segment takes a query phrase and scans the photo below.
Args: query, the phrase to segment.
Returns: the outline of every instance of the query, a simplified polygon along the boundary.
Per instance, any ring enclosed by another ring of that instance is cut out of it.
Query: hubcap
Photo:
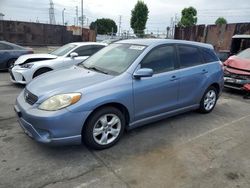
[[[204,106],[205,110],[210,111],[214,106],[216,102],[216,94],[214,90],[209,90],[211,91],[208,91],[205,97],[204,102]]]
[[[117,115],[113,114],[105,114],[98,119],[94,127],[93,132],[93,137],[96,142],[101,145],[106,145],[112,143],[118,136],[121,130],[121,121],[119,117]]]

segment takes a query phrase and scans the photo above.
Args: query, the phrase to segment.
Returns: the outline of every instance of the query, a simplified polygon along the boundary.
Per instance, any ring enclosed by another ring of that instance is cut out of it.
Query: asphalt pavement
[[[24,87],[10,83],[8,73],[0,71],[0,187],[7,188],[17,187],[26,188],[63,188],[74,187],[79,188],[88,187],[95,188],[124,187],[149,188],[153,187],[182,188],[222,188],[227,187],[250,188],[250,100],[244,100],[240,92],[225,91],[220,98],[216,107],[212,113],[206,115],[193,112],[186,113],[151,124],[126,132],[120,142],[112,148],[101,151],[92,151],[83,146],[51,147],[39,144],[27,137],[19,126],[13,108],[17,96]]]

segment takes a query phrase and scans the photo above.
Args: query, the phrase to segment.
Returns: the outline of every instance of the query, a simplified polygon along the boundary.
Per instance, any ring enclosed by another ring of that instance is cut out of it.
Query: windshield
[[[146,46],[127,44],[111,44],[98,52],[85,61],[83,62],[83,66],[88,69],[98,70],[107,74],[116,75],[118,75],[125,71],[144,50]]]
[[[237,57],[245,59],[250,59],[250,48],[249,48],[247,49],[246,49],[236,55]]]
[[[73,44],[67,44],[63,46],[50,53],[50,54],[58,56],[63,56],[69,52],[74,48],[77,46]]]

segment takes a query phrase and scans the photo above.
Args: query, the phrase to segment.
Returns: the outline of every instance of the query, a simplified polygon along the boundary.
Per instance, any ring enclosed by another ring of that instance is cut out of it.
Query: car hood
[[[54,59],[58,57],[59,56],[57,56],[50,54],[29,54],[27,55],[23,55],[18,58],[15,63],[15,65],[20,65],[28,63],[41,61]]]
[[[223,64],[225,65],[227,70],[234,73],[239,74],[250,74],[250,60],[248,59],[242,59],[236,56],[232,56]]]
[[[44,96],[48,97],[56,94],[74,92],[81,92],[81,90],[90,86],[92,86],[96,84],[99,84],[113,78],[114,76],[104,74],[82,68],[80,67],[74,66],[70,68],[57,71],[49,72],[36,78],[26,86],[26,89],[40,98],[40,97]]]

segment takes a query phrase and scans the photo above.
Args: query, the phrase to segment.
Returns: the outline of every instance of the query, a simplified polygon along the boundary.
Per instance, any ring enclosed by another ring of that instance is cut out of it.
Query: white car
[[[15,62],[13,68],[9,69],[10,74],[10,78],[13,83],[27,84],[34,78],[44,73],[49,71],[67,68],[78,64],[82,62],[95,53],[107,45],[107,44],[103,43],[89,42],[79,42],[77,43],[70,43],[63,46],[54,51],[49,54],[32,54],[20,56]]]

